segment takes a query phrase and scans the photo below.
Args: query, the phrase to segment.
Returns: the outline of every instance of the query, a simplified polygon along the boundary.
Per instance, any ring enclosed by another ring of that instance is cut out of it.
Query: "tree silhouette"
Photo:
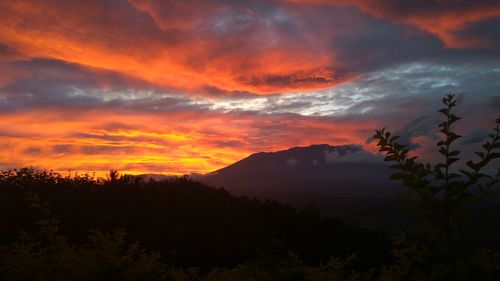
[[[457,280],[457,273],[466,271],[466,267],[472,263],[471,258],[477,258],[478,251],[478,237],[472,237],[479,232],[473,227],[471,219],[477,218],[474,213],[477,209],[479,201],[492,194],[492,187],[500,181],[500,168],[495,175],[488,175],[483,172],[491,161],[500,157],[500,118],[496,120],[496,126],[486,142],[482,145],[483,151],[475,152],[479,159],[475,162],[471,160],[466,162],[466,167],[456,172],[450,168],[459,161],[460,151],[451,148],[455,141],[461,137],[453,131],[452,126],[461,119],[452,112],[457,102],[454,95],[447,95],[442,101],[445,107],[438,111],[445,116],[445,120],[438,125],[443,138],[437,143],[438,151],[444,159],[435,165],[419,162],[417,156],[410,157],[408,146],[397,142],[399,136],[394,136],[384,128],[376,131],[374,138],[378,140],[379,150],[385,153],[385,161],[394,162],[390,167],[397,170],[390,179],[399,180],[416,195],[410,199],[413,209],[422,223],[423,229],[428,238],[433,242],[433,253],[437,260],[445,260],[443,268],[439,268],[437,275],[441,274],[451,280]]]
[[[117,170],[111,169],[108,174],[107,177],[108,183],[113,184],[117,184],[120,180],[122,178]]]

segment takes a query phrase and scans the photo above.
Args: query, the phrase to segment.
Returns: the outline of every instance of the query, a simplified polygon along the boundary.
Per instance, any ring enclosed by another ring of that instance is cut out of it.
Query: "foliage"
[[[439,154],[443,156],[443,161],[433,165],[429,163],[421,163],[416,156],[409,156],[409,149],[406,145],[398,143],[398,137],[383,129],[376,131],[374,138],[378,140],[379,149],[386,154],[385,160],[395,163],[390,167],[398,171],[390,177],[395,180],[399,180],[414,193],[410,201],[413,205],[413,209],[422,223],[422,229],[428,244],[427,248],[417,249],[415,243],[410,247],[406,247],[406,251],[412,251],[411,258],[403,253],[398,251],[399,260],[404,260],[418,264],[426,264],[433,269],[426,275],[435,278],[446,278],[453,280],[486,274],[494,271],[498,272],[497,253],[490,253],[482,248],[481,229],[472,222],[481,218],[476,212],[479,202],[486,197],[493,195],[493,186],[500,181],[500,168],[496,175],[489,175],[483,172],[488,165],[495,159],[500,158],[500,119],[496,119],[496,127],[493,134],[489,135],[490,139],[482,146],[483,150],[475,153],[480,159],[475,162],[471,160],[466,162],[466,166],[457,172],[452,169],[452,165],[459,163],[460,151],[452,149],[452,144],[461,137],[451,129],[455,123],[461,119],[452,112],[457,102],[453,95],[447,95],[442,102],[446,106],[438,111],[446,117],[444,121],[439,124],[439,131],[444,137],[437,144]],[[407,264],[399,269],[407,267],[406,273],[414,272]],[[485,275],[481,277],[485,280],[490,276]],[[431,252],[428,247],[433,247]]]
[[[53,218],[46,202],[42,202],[37,194],[30,193],[27,198],[31,205],[42,213],[44,218],[38,222],[40,230],[36,238],[27,234],[23,235],[21,241],[13,244],[2,252],[2,263],[0,270],[2,280],[164,280],[165,273],[170,271],[159,261],[159,255],[142,250],[137,243],[126,245],[125,230],[120,229],[107,234],[100,231],[92,231],[86,243],[79,246],[71,245],[66,238],[59,233],[59,221]]]
[[[331,256],[344,257],[356,252],[357,258],[352,266],[359,268],[368,268],[387,261],[390,245],[386,236],[378,232],[361,229],[334,218],[325,217],[310,207],[300,211],[274,201],[261,201],[244,197],[236,198],[222,189],[209,187],[185,177],[173,177],[160,181],[148,180],[127,176],[97,179],[89,175],[65,177],[53,172],[27,168],[18,170],[5,171],[0,174],[0,223],[7,226],[0,234],[0,244],[18,243],[18,232],[23,231],[30,234],[39,233],[35,222],[46,221],[46,217],[57,218],[57,228],[59,235],[64,235],[67,244],[80,250],[94,240],[88,237],[88,229],[99,229],[101,232],[91,232],[91,236],[101,233],[108,233],[106,237],[117,237],[116,229],[126,229],[127,235],[122,237],[127,242],[140,241],[143,246],[161,254],[161,261],[170,266],[186,268],[195,266],[204,272],[215,267],[235,267],[248,263],[262,261],[266,267],[274,266],[276,262],[287,258],[289,251],[296,253],[307,267],[327,262]],[[51,204],[34,210],[26,207],[25,194],[34,194]],[[123,253],[128,247],[125,242],[115,247],[124,247]],[[51,210],[52,215],[44,214],[44,209]],[[46,250],[38,248],[35,252]]]
[[[326,263],[318,267],[309,267],[300,262],[297,255],[289,253],[287,258],[265,262],[249,262],[230,269],[214,268],[205,273],[201,272],[196,268],[189,268],[185,269],[168,266],[162,262],[158,253],[149,252],[141,248],[138,243],[127,244],[126,235],[123,229],[116,230],[110,233],[104,233],[100,231],[91,231],[85,244],[79,245],[70,244],[67,238],[60,234],[59,227],[59,221],[53,218],[47,202],[42,202],[37,193],[28,193],[27,200],[32,208],[43,214],[43,218],[37,223],[40,229],[38,234],[34,236],[23,234],[20,241],[2,249],[0,257],[0,276],[1,280],[122,280],[169,280],[173,281],[204,280],[209,281],[222,280],[260,280],[264,281],[281,280],[307,280],[316,281],[337,280],[341,281],[370,280],[371,274],[360,274],[348,269],[356,258],[352,255],[346,259],[332,258]]]

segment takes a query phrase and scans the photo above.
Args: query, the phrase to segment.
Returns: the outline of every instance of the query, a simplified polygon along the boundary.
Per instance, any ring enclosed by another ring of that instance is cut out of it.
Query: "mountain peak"
[[[326,144],[313,144],[313,145],[302,147],[295,147],[285,150],[270,152],[261,152],[255,153],[231,165],[209,174],[217,174],[223,171],[239,168],[250,168],[254,169],[258,167],[264,168],[269,167],[277,167],[282,166],[290,168],[300,166],[305,167],[325,165],[336,163],[370,163],[381,162],[381,158],[364,150],[360,145],[353,144],[334,146]]]
[[[346,194],[366,193],[368,189],[375,190],[375,186],[386,185],[390,172],[380,155],[373,154],[363,149],[362,146],[353,144],[336,146],[325,144],[316,144],[304,147],[295,147],[285,150],[270,152],[263,152],[255,153],[233,164],[203,176],[199,180],[209,184],[224,187],[230,191],[238,193],[243,190],[250,191],[245,193],[251,195],[258,190],[272,191],[277,189],[284,190],[302,190],[335,192]]]

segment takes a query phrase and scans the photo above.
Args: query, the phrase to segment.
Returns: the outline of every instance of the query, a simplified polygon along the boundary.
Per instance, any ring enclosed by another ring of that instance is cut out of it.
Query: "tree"
[[[394,163],[390,166],[397,171],[390,178],[396,180],[401,180],[404,186],[408,187],[413,195],[410,200],[414,210],[422,225],[422,229],[433,250],[434,271],[430,275],[439,276],[452,280],[466,277],[475,261],[471,260],[479,255],[485,259],[491,259],[492,254],[481,248],[477,235],[478,231],[471,226],[480,201],[486,197],[492,195],[492,187],[500,181],[500,168],[494,176],[484,173],[485,168],[495,159],[500,158],[500,118],[496,119],[496,126],[486,142],[482,145],[483,151],[475,152],[479,159],[475,162],[471,160],[467,161],[464,168],[457,171],[451,167],[459,161],[460,151],[453,149],[451,145],[462,136],[455,133],[452,128],[455,123],[461,119],[452,112],[457,103],[454,95],[447,95],[442,101],[445,107],[438,111],[444,115],[445,120],[438,125],[443,138],[437,143],[438,153],[442,155],[443,159],[440,163],[434,164],[420,162],[417,156],[410,157],[408,146],[397,142],[399,136],[394,136],[384,128],[376,131],[374,137],[378,142],[379,150],[386,155],[385,160]],[[490,265],[485,262],[483,266]]]
[[[107,179],[108,183],[113,184],[117,184],[121,179],[122,178],[117,170],[111,169],[108,174],[107,177]]]

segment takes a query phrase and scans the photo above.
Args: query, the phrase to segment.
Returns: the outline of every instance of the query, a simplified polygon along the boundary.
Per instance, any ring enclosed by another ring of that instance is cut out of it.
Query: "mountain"
[[[394,184],[387,179],[391,172],[381,158],[364,150],[360,145],[331,146],[326,144],[303,147],[297,147],[282,151],[256,153],[229,166],[205,175],[197,177],[198,180],[211,185],[223,187],[230,192],[241,195],[254,195],[281,192],[316,192],[334,194],[339,196],[360,197],[384,197],[391,196]]]
[[[222,187],[234,195],[253,197],[264,199],[273,199],[301,208],[313,204],[326,214],[356,217],[370,217],[401,213],[400,204],[395,195],[401,184],[388,179],[391,172],[381,156],[370,153],[358,145],[331,146],[324,144],[302,147],[296,147],[281,151],[256,153],[222,169],[203,175],[191,176],[196,180],[215,187]]]
[[[144,181],[146,182],[150,180],[159,181],[161,181],[166,180],[173,177],[172,175],[156,174],[141,174],[137,175],[126,175],[133,178],[139,178]]]

